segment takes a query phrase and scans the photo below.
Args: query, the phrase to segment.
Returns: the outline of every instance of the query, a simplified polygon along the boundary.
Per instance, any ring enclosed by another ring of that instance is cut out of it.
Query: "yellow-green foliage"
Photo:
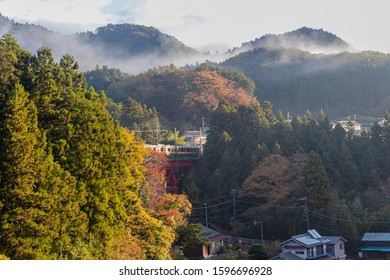
[[[0,260],[11,260],[9,258],[4,255],[0,254]]]

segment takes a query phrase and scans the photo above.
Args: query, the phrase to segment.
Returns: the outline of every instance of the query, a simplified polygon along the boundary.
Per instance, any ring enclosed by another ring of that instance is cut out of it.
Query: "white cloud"
[[[94,0],[93,2],[88,0],[6,0],[0,3],[0,12],[4,15],[23,23],[26,22],[39,24],[52,23],[51,25],[61,29],[61,26],[73,26],[73,28],[77,26],[82,27],[86,25],[90,26],[95,25],[100,25],[107,20],[106,16],[100,11],[100,8],[110,3],[110,0]]]

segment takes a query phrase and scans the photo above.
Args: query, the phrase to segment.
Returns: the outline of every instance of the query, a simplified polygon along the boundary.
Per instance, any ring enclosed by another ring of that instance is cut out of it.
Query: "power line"
[[[336,220],[341,221],[359,224],[364,225],[390,225],[390,222],[383,222],[365,221],[361,221],[350,219],[343,218],[332,216],[322,214],[307,210],[307,214],[313,215],[324,218],[328,218]],[[259,203],[242,200],[237,200],[237,202],[241,202],[259,206],[267,206],[284,208],[297,209],[302,209],[302,207],[292,206],[275,205],[271,204]]]
[[[321,217],[326,218],[334,219],[335,220],[347,222],[359,224],[376,225],[390,225],[390,222],[368,222],[355,220],[342,218],[338,217],[331,216],[317,213],[310,211],[308,211],[310,214]]]
[[[223,194],[219,196],[215,196],[212,198],[206,199],[199,201],[191,201],[192,205],[197,204],[203,205],[203,203],[211,203],[213,201],[219,201],[227,197],[230,197],[231,195],[231,193],[229,192],[224,194]]]
[[[231,201],[226,201],[224,202],[212,205],[208,205],[207,208],[210,209],[208,208],[218,207],[218,206],[226,204],[230,202]],[[204,210],[204,206],[202,207],[192,208],[192,210],[202,210],[200,209]]]
[[[295,209],[301,209],[301,207],[299,206],[290,206],[280,205],[265,203],[258,203],[244,200],[240,199],[238,199],[237,202],[240,202],[254,205],[261,206],[268,206],[284,208]]]

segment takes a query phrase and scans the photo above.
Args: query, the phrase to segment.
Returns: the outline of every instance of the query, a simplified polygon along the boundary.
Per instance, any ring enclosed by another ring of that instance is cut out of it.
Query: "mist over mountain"
[[[303,27],[283,34],[268,34],[249,42],[245,42],[239,48],[235,48],[228,53],[233,54],[237,54],[259,48],[266,48],[270,49],[281,48],[294,48],[315,53],[330,54],[344,52],[352,52],[356,51],[353,46],[343,40],[334,34],[323,30],[324,29],[315,29],[307,27]]]
[[[380,116],[390,108],[390,56],[379,52],[369,51],[352,53],[348,52],[343,52],[335,54],[313,54],[307,51],[297,49],[275,48],[260,48],[242,53],[223,62],[220,66],[231,68],[242,72],[253,80],[256,85],[255,95],[261,100],[270,100],[275,110],[280,110],[285,113],[290,112],[301,114],[308,109],[317,115],[322,108],[330,117],[335,118],[355,113],[360,114]]]
[[[23,48],[28,50],[33,53],[42,46],[46,46],[52,49],[53,56],[58,59],[66,53],[72,54],[79,63],[81,70],[95,69],[96,64],[119,68],[124,71],[135,73],[160,65],[173,64],[181,66],[187,63],[196,63],[199,59],[203,59],[204,54],[196,50],[185,45],[173,36],[162,33],[157,28],[131,24],[109,24],[103,27],[100,27],[93,32],[76,33],[71,35],[67,35],[51,31],[44,27],[32,24],[22,24],[9,19],[0,14],[0,31],[2,35],[9,32],[17,39]]]
[[[316,114],[322,109],[333,118],[355,113],[360,114],[383,115],[390,107],[390,55],[372,51],[361,52],[334,34],[323,30],[305,27],[278,35],[267,34],[222,54],[212,56],[187,46],[174,37],[163,33],[153,27],[130,24],[111,24],[98,28],[94,31],[66,35],[51,31],[41,26],[26,23],[21,24],[0,15],[0,33],[11,32],[17,39],[22,47],[34,53],[42,46],[48,46],[57,60],[66,53],[72,54],[79,63],[81,71],[93,70],[98,65],[119,69],[123,72],[135,74],[163,65],[175,64],[175,66],[194,65],[207,60],[214,67],[230,68],[243,73],[254,81],[256,88],[255,94],[260,101],[268,100],[272,102],[275,111],[280,110],[284,113],[290,112],[300,114],[308,109]]]

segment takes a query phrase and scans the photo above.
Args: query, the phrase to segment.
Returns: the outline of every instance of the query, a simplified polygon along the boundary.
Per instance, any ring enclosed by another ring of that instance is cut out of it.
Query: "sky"
[[[41,25],[51,30],[69,34],[74,32],[93,31],[100,26],[104,26],[110,23],[133,23],[158,28],[161,32],[174,36],[187,45],[202,51],[224,51],[260,37],[266,34],[281,34],[305,26],[313,28],[320,28],[333,33],[354,46],[357,50],[373,50],[390,53],[390,22],[389,9],[390,3],[386,0],[317,0],[167,0],[0,0],[0,13],[18,22],[23,23],[27,22]]]

